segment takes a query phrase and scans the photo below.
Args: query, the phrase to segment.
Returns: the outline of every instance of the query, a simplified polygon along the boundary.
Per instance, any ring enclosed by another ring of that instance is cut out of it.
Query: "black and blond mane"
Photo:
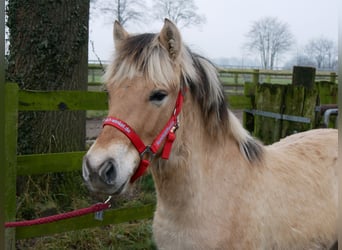
[[[157,85],[166,87],[173,89],[180,89],[182,85],[188,88],[200,107],[202,114],[203,123],[206,124],[208,133],[214,136],[219,130],[224,134],[231,133],[240,146],[242,152],[249,160],[260,159],[262,152],[262,148],[242,127],[236,119],[227,108],[224,92],[215,67],[209,60],[193,52],[186,46],[182,44],[179,55],[175,58],[170,57],[170,52],[159,42],[159,34],[146,33],[127,37],[123,43],[116,47],[116,51],[114,61],[109,67],[106,74],[106,83],[122,82],[126,79],[132,79],[137,76],[145,78]]]

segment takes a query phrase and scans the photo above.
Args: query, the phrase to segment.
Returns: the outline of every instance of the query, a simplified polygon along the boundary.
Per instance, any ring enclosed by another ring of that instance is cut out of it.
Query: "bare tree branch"
[[[132,22],[136,22],[143,21],[145,17],[146,9],[146,5],[144,0],[105,0],[101,1],[92,0],[98,4],[99,4],[99,10],[104,13],[110,17],[111,21],[118,20],[124,27],[127,23]]]
[[[153,0],[153,13],[154,17],[163,21],[165,17],[173,21],[177,25],[182,28],[187,27],[194,25],[199,25],[206,22],[205,15],[200,15],[196,13],[198,9],[193,0]]]
[[[250,51],[259,52],[261,62],[264,69],[273,69],[276,60],[279,55],[285,52],[292,46],[293,42],[293,37],[289,30],[288,25],[279,21],[275,18],[271,17],[265,17],[253,23],[253,24],[250,30],[247,34],[248,42],[245,44]]]
[[[102,61],[96,52],[95,49],[94,41],[92,40],[90,40],[91,48],[92,46],[92,51],[96,57],[99,63],[103,74],[105,73],[105,69],[102,63]]]
[[[314,59],[316,63],[316,67],[320,69],[326,68],[331,69],[335,67],[337,63],[337,50],[336,46],[333,41],[323,37],[322,37],[310,40],[308,44],[306,45],[304,50],[308,57]]]

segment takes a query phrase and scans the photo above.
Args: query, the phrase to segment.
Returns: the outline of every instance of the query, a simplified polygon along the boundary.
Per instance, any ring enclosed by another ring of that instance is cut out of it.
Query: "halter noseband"
[[[132,177],[131,176],[130,182],[132,183],[141,176],[147,169],[151,161],[157,152],[165,138],[166,138],[162,152],[161,158],[168,159],[171,151],[172,145],[176,137],[175,132],[179,126],[178,116],[181,111],[184,95],[181,89],[177,98],[174,111],[169,120],[162,130],[153,141],[151,145],[146,146],[140,138],[135,132],[128,124],[121,120],[117,118],[113,117],[106,117],[103,123],[103,127],[107,125],[113,126],[126,135],[128,138],[136,148],[139,153],[140,157],[140,163],[137,169]],[[150,154],[149,158],[144,157],[146,153]]]

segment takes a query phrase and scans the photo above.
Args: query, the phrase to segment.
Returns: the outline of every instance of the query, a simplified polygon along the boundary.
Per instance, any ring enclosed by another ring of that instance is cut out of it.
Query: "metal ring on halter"
[[[170,132],[175,133],[178,128],[179,128],[179,124],[177,120],[177,123],[171,128]]]
[[[104,204],[105,204],[109,203],[112,198],[112,196],[107,196],[109,197],[105,200]]]
[[[146,147],[142,153],[140,154],[140,158],[143,159],[144,155],[147,153],[149,153],[149,156],[148,161],[151,162],[155,156],[155,153],[151,150],[151,146],[149,145],[150,146],[146,146]]]

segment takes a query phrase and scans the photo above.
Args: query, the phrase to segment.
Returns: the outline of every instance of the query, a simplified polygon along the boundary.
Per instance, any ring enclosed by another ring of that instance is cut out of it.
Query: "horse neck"
[[[152,169],[152,173],[154,177],[157,193],[159,206],[167,206],[169,212],[172,207],[177,211],[180,211],[188,206],[196,207],[203,204],[195,204],[204,201],[208,201],[213,198],[213,191],[224,188],[227,196],[231,190],[237,190],[236,186],[239,182],[241,176],[244,176],[243,171],[245,171],[243,167],[236,167],[243,159],[237,144],[229,133],[221,133],[214,138],[209,134],[204,125],[203,119],[200,114],[199,107],[185,102],[181,118],[181,126],[177,132],[177,138],[172,148],[172,152],[168,160],[157,159],[155,165]],[[224,184],[217,180],[225,180]],[[234,185],[236,188],[229,188]]]

